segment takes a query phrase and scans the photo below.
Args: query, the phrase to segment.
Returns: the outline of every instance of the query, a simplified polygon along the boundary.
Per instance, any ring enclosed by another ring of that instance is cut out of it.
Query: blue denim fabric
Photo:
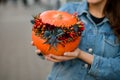
[[[109,21],[106,17],[101,23],[100,23],[96,25],[92,20],[88,11],[88,5],[86,1],[78,3],[68,3],[66,4],[58,10],[65,11],[72,14],[75,12],[79,13],[78,14],[79,19],[80,19],[84,22],[85,26],[85,29],[82,34],[82,38],[78,47],[82,50],[91,54],[94,55],[94,59],[92,64],[90,65],[89,65],[81,60],[79,59],[75,59],[63,62],[58,63],[54,63],[52,70],[48,77],[48,80],[120,80],[120,44],[117,38],[114,34],[110,26]]]

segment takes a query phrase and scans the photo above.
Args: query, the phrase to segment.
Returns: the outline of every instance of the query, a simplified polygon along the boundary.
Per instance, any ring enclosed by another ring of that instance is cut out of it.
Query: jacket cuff
[[[93,63],[92,63],[90,68],[88,72],[90,74],[94,75],[94,76],[98,74],[98,68],[100,64],[101,59],[99,58],[101,57],[94,54],[94,56]]]

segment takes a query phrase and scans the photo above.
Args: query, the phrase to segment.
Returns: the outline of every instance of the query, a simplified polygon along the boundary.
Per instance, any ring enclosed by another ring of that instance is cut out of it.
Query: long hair
[[[118,38],[120,41],[120,0],[107,0],[105,7],[103,13],[104,11],[105,16],[108,18],[112,28],[115,34]]]

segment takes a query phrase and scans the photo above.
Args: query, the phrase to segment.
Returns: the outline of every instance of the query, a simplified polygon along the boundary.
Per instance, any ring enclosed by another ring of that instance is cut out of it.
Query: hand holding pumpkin
[[[76,58],[78,58],[90,64],[93,62],[94,56],[79,49],[76,47],[79,45],[81,37],[82,31],[84,30],[84,26],[83,22],[81,22],[78,18],[76,14],[74,14],[72,15],[66,12],[57,11],[53,10],[49,10],[51,11],[46,11],[41,14],[39,14],[36,16],[34,16],[34,20],[31,20],[31,23],[33,23],[32,34],[32,39],[34,42],[35,43],[31,42],[34,47],[35,45],[37,49],[40,49],[35,52],[40,56],[42,55],[44,57],[48,60],[54,62],[60,62],[73,59]],[[41,53],[42,51],[42,54]]]
[[[80,54],[80,49],[76,48],[78,49],[73,50],[75,51],[70,52],[66,52],[65,51],[64,56],[58,56],[51,54],[50,54],[44,57],[48,60],[54,62],[60,62],[69,60],[73,59],[78,58],[78,57]]]
[[[66,52],[65,51],[64,56],[57,56],[52,54],[46,55],[44,55],[45,59],[53,62],[60,62],[70,60],[76,58],[80,55],[80,51],[79,53],[80,50],[78,48],[73,51],[71,52]],[[37,50],[39,49],[35,50],[35,51],[38,55],[41,54],[41,50]],[[32,41],[31,40],[31,45],[34,46],[34,42]]]
[[[69,60],[73,59],[78,58],[88,63],[88,64],[92,64],[94,57],[94,56],[81,50],[78,48],[73,51],[71,52],[66,52],[65,51],[64,56],[57,56],[52,54],[46,55],[44,55],[45,59],[53,62],[60,62]],[[42,52],[39,50],[34,51],[38,54],[39,54]],[[34,44],[32,40],[31,44],[34,46]]]

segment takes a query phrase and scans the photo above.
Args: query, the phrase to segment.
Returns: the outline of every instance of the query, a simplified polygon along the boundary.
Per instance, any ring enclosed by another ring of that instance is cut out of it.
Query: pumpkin
[[[81,34],[84,29],[84,24],[77,18],[77,14],[76,13],[72,14],[70,14],[66,12],[54,10],[47,10],[49,11],[45,11],[40,14],[39,14],[33,17],[35,18],[31,21],[33,23],[32,34],[32,39],[34,43],[35,46],[39,49],[40,49],[43,55],[53,54],[58,56],[62,56],[64,53],[65,52],[73,51],[77,47],[80,42],[81,36]]]

